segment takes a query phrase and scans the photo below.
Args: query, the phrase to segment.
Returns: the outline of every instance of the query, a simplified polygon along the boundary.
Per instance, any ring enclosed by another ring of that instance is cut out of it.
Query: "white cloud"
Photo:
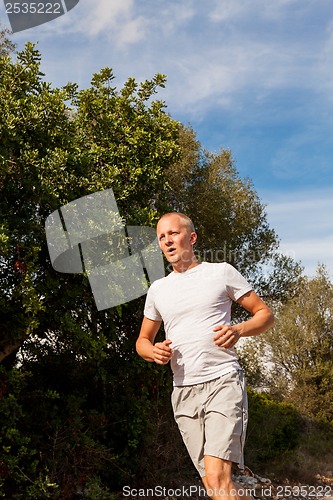
[[[248,98],[259,105],[268,99],[272,99],[273,92],[295,87],[297,81],[302,88],[312,88],[311,55],[304,47],[296,45],[286,50],[281,50],[280,46],[274,42],[261,43],[255,40],[244,42],[237,40],[217,40],[213,46],[199,48],[194,45],[185,46],[169,60],[165,60],[161,56],[161,64],[165,63],[166,73],[171,75],[173,82],[172,93],[173,103],[193,116],[201,114],[211,108],[242,110],[247,107]]]
[[[281,243],[280,250],[282,254],[288,256],[301,263],[305,270],[305,274],[309,276],[314,276],[319,265],[324,264],[331,278],[333,279],[333,236],[328,236],[317,239],[313,238],[304,239],[300,241],[292,240],[285,243]]]
[[[67,14],[49,24],[15,35],[14,41],[41,39],[43,65],[47,80],[60,85],[70,80],[79,82],[81,86],[89,82],[92,73],[106,66],[113,66],[117,82],[132,76],[140,80],[151,78],[157,71],[168,75],[168,83],[160,98],[165,99],[172,114],[177,113],[184,122],[195,120],[207,123],[215,120],[209,112],[219,113],[241,125],[235,126],[235,137],[244,123],[249,125],[248,144],[260,154],[261,138],[251,134],[251,124],[265,120],[263,127],[272,125],[275,143],[266,170],[273,168],[271,179],[300,179],[300,184],[305,183],[305,174],[314,179],[318,167],[328,175],[333,149],[329,145],[332,128],[333,76],[333,3],[326,0],[279,0],[275,2],[264,0],[208,0],[201,2],[194,0],[169,0],[167,4],[161,0],[81,0],[78,5]],[[317,262],[330,263],[332,270],[333,191],[312,190],[290,197],[267,193],[269,222],[281,237],[283,248],[295,252],[295,256],[313,269]],[[275,126],[277,122],[283,130],[281,139]],[[303,93],[296,105],[292,99]],[[270,132],[261,130],[266,139]],[[284,99],[284,92],[288,94],[289,101]]]
[[[332,118],[329,117],[323,120],[313,111],[308,112],[303,109],[303,117],[304,123],[301,131],[293,132],[287,139],[282,142],[272,158],[271,163],[272,170],[275,176],[280,179],[297,179],[300,181],[313,176],[316,171],[316,176],[327,175],[328,171],[332,170],[333,163],[332,156],[333,151],[330,134],[324,134],[323,131],[332,130]],[[305,117],[311,113],[318,123],[307,123]]]
[[[240,21],[250,19],[257,22],[259,19],[280,22],[292,17],[299,19],[305,18],[314,7],[312,4],[303,0],[279,0],[275,2],[267,2],[267,0],[213,0],[209,3],[213,5],[209,16],[211,20],[215,22],[228,21]],[[318,0],[315,8],[320,10],[320,2],[324,4],[326,0]]]
[[[105,40],[109,40],[119,48],[123,48],[140,41],[144,39],[148,25],[148,20],[141,15],[136,13],[135,4],[134,0],[105,0],[86,0],[86,2],[82,2],[82,7],[78,12],[79,17],[73,27],[74,30],[92,38],[101,37]]]
[[[148,79],[151,75],[151,68],[167,74],[172,85],[167,96],[172,95],[172,105],[189,114],[189,119],[202,113],[211,107],[228,108],[235,106],[241,109],[247,107],[247,99],[260,103],[263,98],[271,98],[274,92],[289,88],[308,89],[320,91],[328,87],[328,81],[333,82],[332,76],[320,79],[318,75],[333,75],[333,69],[331,32],[328,27],[319,40],[306,31],[311,28],[312,19],[319,7],[303,0],[280,0],[274,3],[263,0],[208,0],[204,3],[193,0],[169,0],[167,8],[163,2],[148,0],[139,3],[132,0],[81,0],[77,6],[64,16],[48,24],[28,32],[53,42],[56,38],[69,36],[82,39],[81,63],[88,72],[90,67],[112,65],[117,73],[130,70],[131,75],[145,74]],[[294,35],[293,21],[298,30]],[[90,51],[88,46],[98,48]],[[324,5],[323,0],[318,0],[319,4]],[[19,35],[26,38],[27,34]]]
[[[78,5],[69,12],[59,18],[48,23],[19,33],[15,35],[16,38],[25,40],[33,38],[44,39],[49,38],[54,42],[55,35],[59,41],[59,37],[82,37],[82,53],[84,53],[87,44],[93,40],[100,40],[100,50],[98,56],[108,51],[109,44],[116,46],[120,49],[124,49],[131,45],[140,41],[144,40],[149,26],[149,20],[137,12],[135,0],[81,0]]]
[[[147,27],[149,23],[142,15],[137,18],[127,21],[119,32],[117,40],[117,47],[125,47],[129,45],[133,44],[145,39]]]
[[[87,33],[92,36],[101,34],[105,30],[114,29],[118,23],[126,23],[132,18],[131,14],[134,5],[133,0],[123,0],[120,2],[116,0],[98,0],[98,2],[94,1],[90,1],[82,2],[85,8],[82,12],[86,14],[85,19],[81,16],[81,27],[84,27]]]
[[[193,0],[189,0],[182,2],[170,2],[167,8],[156,5],[150,0],[140,4],[132,0],[93,0],[82,0],[70,18],[65,16],[61,19],[63,29],[71,27],[73,32],[79,33],[90,38],[102,37],[121,49],[141,41],[152,40],[157,38],[161,40],[162,36],[172,36],[184,28],[191,19],[195,12],[192,6]]]
[[[189,24],[195,15],[196,11],[192,0],[184,0],[181,2],[173,3],[172,1],[168,3],[167,7],[161,9],[153,13],[154,24],[160,34],[162,33],[164,37],[175,36],[179,35],[179,32],[183,32],[189,28]]]
[[[281,240],[280,248],[283,254],[287,255],[302,263],[307,274],[314,275],[318,264],[324,264],[333,277],[333,220],[331,216],[333,212],[333,189],[314,189],[296,193],[282,194],[267,191],[266,196],[268,220],[271,226],[277,233]]]
[[[322,89],[327,99],[332,103],[333,97],[333,20],[327,28],[325,33],[326,37],[325,42],[317,56],[317,63],[314,69],[317,79],[318,83],[318,87]]]
[[[224,0],[219,0],[214,2],[215,4],[212,9],[211,13],[209,14],[209,18],[214,22],[219,23],[223,21],[229,21],[238,17],[241,15],[244,16],[244,13],[249,11],[244,4],[245,3],[240,1],[234,0],[236,1]]]

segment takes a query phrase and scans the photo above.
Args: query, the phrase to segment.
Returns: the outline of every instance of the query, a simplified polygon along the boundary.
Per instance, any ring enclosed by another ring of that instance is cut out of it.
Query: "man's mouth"
[[[172,247],[168,249],[167,252],[169,254],[173,253],[177,250],[173,247]]]

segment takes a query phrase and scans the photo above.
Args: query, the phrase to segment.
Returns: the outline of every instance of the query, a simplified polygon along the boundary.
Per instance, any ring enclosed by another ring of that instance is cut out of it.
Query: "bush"
[[[33,500],[51,498],[59,486],[50,480],[49,473],[46,465],[42,463],[41,455],[36,448],[35,443],[30,434],[30,430],[26,423],[27,418],[26,409],[22,403],[22,399],[27,391],[31,376],[30,372],[21,372],[15,369],[8,372],[1,366],[0,371],[1,403],[0,408],[0,426],[1,430],[0,443],[0,498],[6,498],[28,500]]]
[[[248,387],[249,407],[249,421],[245,454],[245,458],[247,465],[251,468],[259,467],[276,458],[294,451],[300,442],[301,430],[301,418],[296,408],[291,404],[283,402],[276,402],[268,395],[264,393],[259,393]]]

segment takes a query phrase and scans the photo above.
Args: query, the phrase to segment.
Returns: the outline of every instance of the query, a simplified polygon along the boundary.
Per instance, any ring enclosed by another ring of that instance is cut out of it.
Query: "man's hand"
[[[214,328],[215,336],[214,341],[217,346],[228,349],[233,348],[240,338],[254,336],[264,332],[274,324],[274,316],[271,310],[253,290],[251,290],[238,299],[237,302],[253,316],[251,318],[235,325],[220,325]]]
[[[241,335],[240,334],[236,326],[226,325],[221,325],[214,328],[213,331],[218,333],[213,339],[216,345],[226,349],[230,349],[235,346]]]
[[[164,341],[155,343],[153,349],[153,353],[154,361],[158,364],[167,364],[170,360],[173,354],[173,350],[169,347],[172,342],[172,341],[168,339]]]

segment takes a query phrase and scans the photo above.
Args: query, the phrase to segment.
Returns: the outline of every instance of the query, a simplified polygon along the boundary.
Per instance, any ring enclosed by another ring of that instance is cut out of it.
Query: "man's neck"
[[[185,272],[194,267],[198,266],[200,263],[195,257],[193,260],[189,261],[181,261],[181,260],[176,263],[172,264],[173,270],[176,273],[181,273]]]

